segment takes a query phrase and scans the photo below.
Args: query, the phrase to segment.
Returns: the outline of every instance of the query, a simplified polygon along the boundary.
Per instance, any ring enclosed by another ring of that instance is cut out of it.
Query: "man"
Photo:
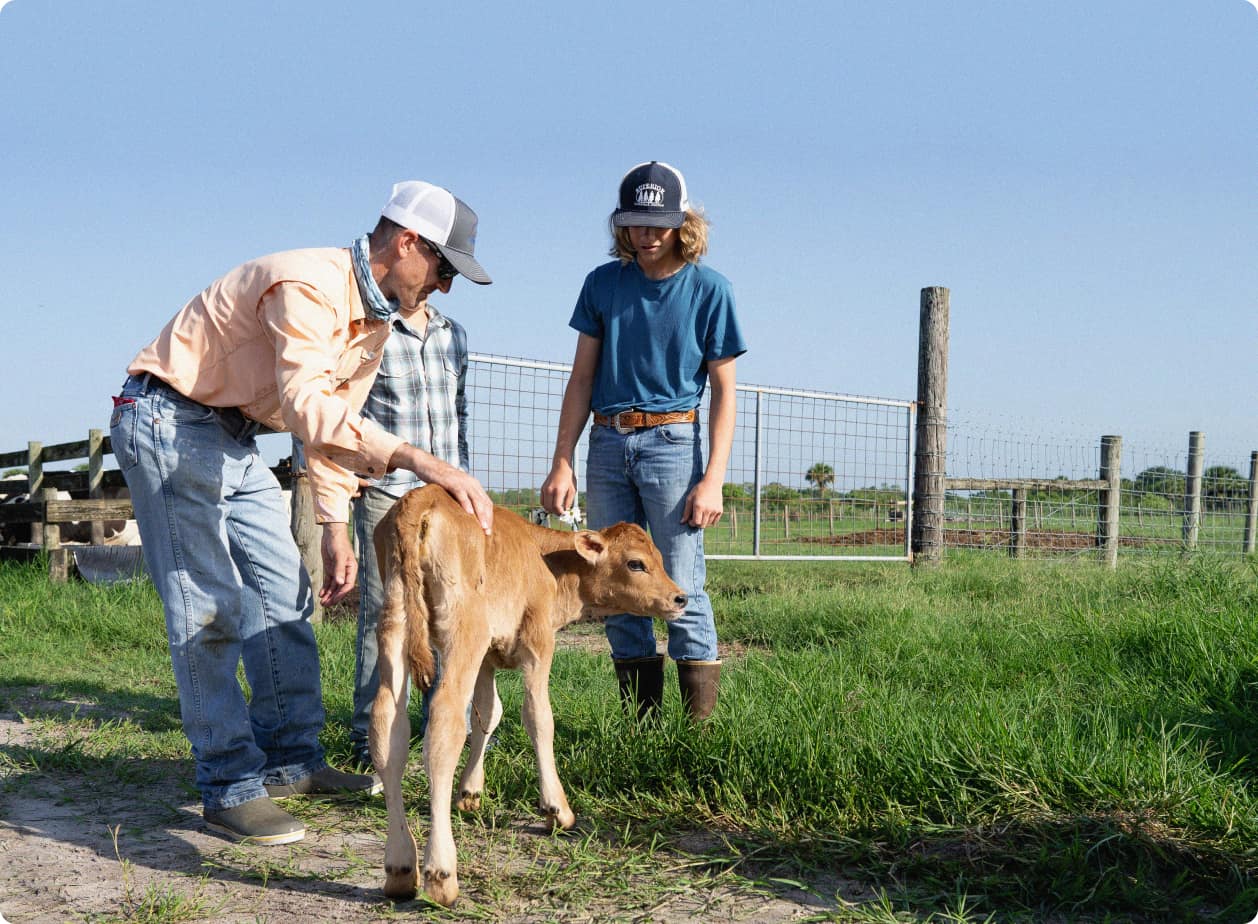
[[[571,457],[591,409],[595,411],[588,449],[586,505],[590,528],[597,529],[625,519],[649,528],[669,574],[689,596],[686,615],[668,624],[668,652],[676,662],[682,701],[692,721],[704,721],[716,705],[720,670],[714,617],[704,586],[703,529],[718,522],[723,512],[722,490],[736,419],[735,358],[746,351],[734,312],[733,292],[727,279],[699,262],[707,250],[707,220],[689,205],[683,174],[669,165],[654,161],[634,166],[620,182],[619,205],[610,218],[613,260],[588,274],[569,325],[579,332],[576,354],[563,401],[552,468],[540,491],[546,511],[557,514],[569,509],[577,496]],[[650,618],[621,614],[605,621],[622,699],[643,718],[657,709],[662,697],[663,669]],[[696,409],[709,382],[712,390],[708,424],[710,447],[705,468]]]
[[[364,417],[438,458],[465,471],[470,471],[466,385],[468,362],[467,338],[464,328],[427,302],[409,318],[393,317],[393,331],[386,342],[380,367],[363,409]],[[368,485],[354,501],[354,526],[358,556],[360,589],[353,713],[350,725],[350,742],[356,763],[365,769],[373,766],[368,747],[370,717],[379,682],[376,630],[384,597],[373,538],[376,527],[398,498],[423,483],[410,471],[399,469]],[[422,714],[415,733],[422,737],[426,728],[428,709],[441,670],[438,664],[437,678],[422,698]]]
[[[233,270],[192,299],[132,362],[111,422],[112,449],[130,488],[147,565],[163,602],[184,730],[192,746],[207,826],[231,837],[263,844],[286,844],[304,837],[304,825],[273,803],[271,798],[342,791],[379,792],[379,779],[328,768],[318,736],[324,721],[317,646],[308,619],[313,606],[312,590],[290,531],[279,485],[259,455],[254,436],[261,427],[292,431],[305,445],[325,574],[319,597],[325,605],[339,601],[354,587],[357,567],[347,532],[349,500],[357,488],[356,471],[375,477],[402,468],[443,486],[489,533],[493,503],[475,478],[360,417],[360,409],[376,373],[392,313],[408,319],[422,309],[430,292],[449,289],[456,271],[483,285],[491,282],[473,256],[476,214],[446,190],[417,181],[397,183],[374,231],[344,249],[297,250],[255,259]],[[242,659],[252,696],[247,703],[235,674]]]

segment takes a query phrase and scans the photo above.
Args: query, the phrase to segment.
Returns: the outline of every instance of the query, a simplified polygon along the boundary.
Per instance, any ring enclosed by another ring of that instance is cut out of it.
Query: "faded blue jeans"
[[[378,649],[376,632],[383,599],[383,590],[373,538],[376,527],[398,499],[377,488],[367,487],[354,502],[354,524],[359,566],[358,574],[359,604],[353,713],[351,720],[350,743],[357,760],[367,763],[370,717],[379,682]],[[438,657],[433,685],[422,696],[420,722],[411,732],[416,738],[425,735],[430,703],[441,675],[441,665]]]
[[[703,458],[699,422],[644,428],[623,435],[611,427],[594,425],[589,436],[586,474],[586,504],[590,527],[600,529],[621,521],[633,522],[647,528],[662,554],[667,574],[689,595],[686,613],[668,624],[668,655],[675,660],[717,660],[717,638],[711,602],[704,590],[706,570],[703,548],[703,530],[681,523],[686,497],[703,475]],[[654,656],[657,649],[651,618],[622,614],[605,619],[605,630],[615,660]]]
[[[191,745],[204,807],[220,811],[266,795],[264,784],[297,782],[326,764],[318,735],[324,723],[318,651],[309,618],[313,608],[312,590],[292,535],[280,486],[261,457],[252,436],[240,443],[227,434],[209,408],[183,397],[154,378],[129,376],[111,421],[112,450],[128,484],[146,563],[162,600],[184,731]],[[242,659],[251,695],[247,701],[236,674]]]

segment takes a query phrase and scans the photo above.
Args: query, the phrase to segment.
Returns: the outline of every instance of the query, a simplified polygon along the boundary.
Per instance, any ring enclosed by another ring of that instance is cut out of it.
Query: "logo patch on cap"
[[[653,183],[645,183],[636,187],[635,196],[635,206],[660,207],[664,204],[665,189],[660,185]]]

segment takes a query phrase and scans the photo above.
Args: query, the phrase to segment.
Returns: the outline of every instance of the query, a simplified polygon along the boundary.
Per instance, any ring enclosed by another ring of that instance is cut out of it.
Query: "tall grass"
[[[1126,563],[1113,573],[1085,564],[1022,563],[952,554],[937,570],[808,563],[713,562],[710,584],[723,643],[729,645],[718,712],[699,732],[686,725],[673,682],[659,724],[641,728],[622,714],[608,657],[577,648],[560,649],[551,675],[558,764],[576,811],[645,840],[705,828],[751,853],[771,852],[799,874],[820,869],[869,882],[898,907],[940,911],[963,894],[976,914],[1086,917],[1247,920],[1258,900],[1252,847],[1258,834],[1254,760],[1258,742],[1258,581],[1248,565],[1206,558]],[[150,586],[52,588],[35,568],[0,567],[0,707],[20,701],[33,688],[99,694],[158,736],[178,723],[159,606]],[[487,763],[492,810],[522,813],[536,800],[536,773],[519,716],[519,677],[499,674],[507,716]],[[321,626],[329,750],[344,756],[355,630],[348,620]]]

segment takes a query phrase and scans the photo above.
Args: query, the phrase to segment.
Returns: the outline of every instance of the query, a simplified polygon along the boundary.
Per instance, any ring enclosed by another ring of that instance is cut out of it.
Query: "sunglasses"
[[[438,259],[438,266],[437,270],[438,278],[442,280],[450,280],[457,276],[459,272],[442,252],[433,244],[421,237],[419,238],[433,255]]]

